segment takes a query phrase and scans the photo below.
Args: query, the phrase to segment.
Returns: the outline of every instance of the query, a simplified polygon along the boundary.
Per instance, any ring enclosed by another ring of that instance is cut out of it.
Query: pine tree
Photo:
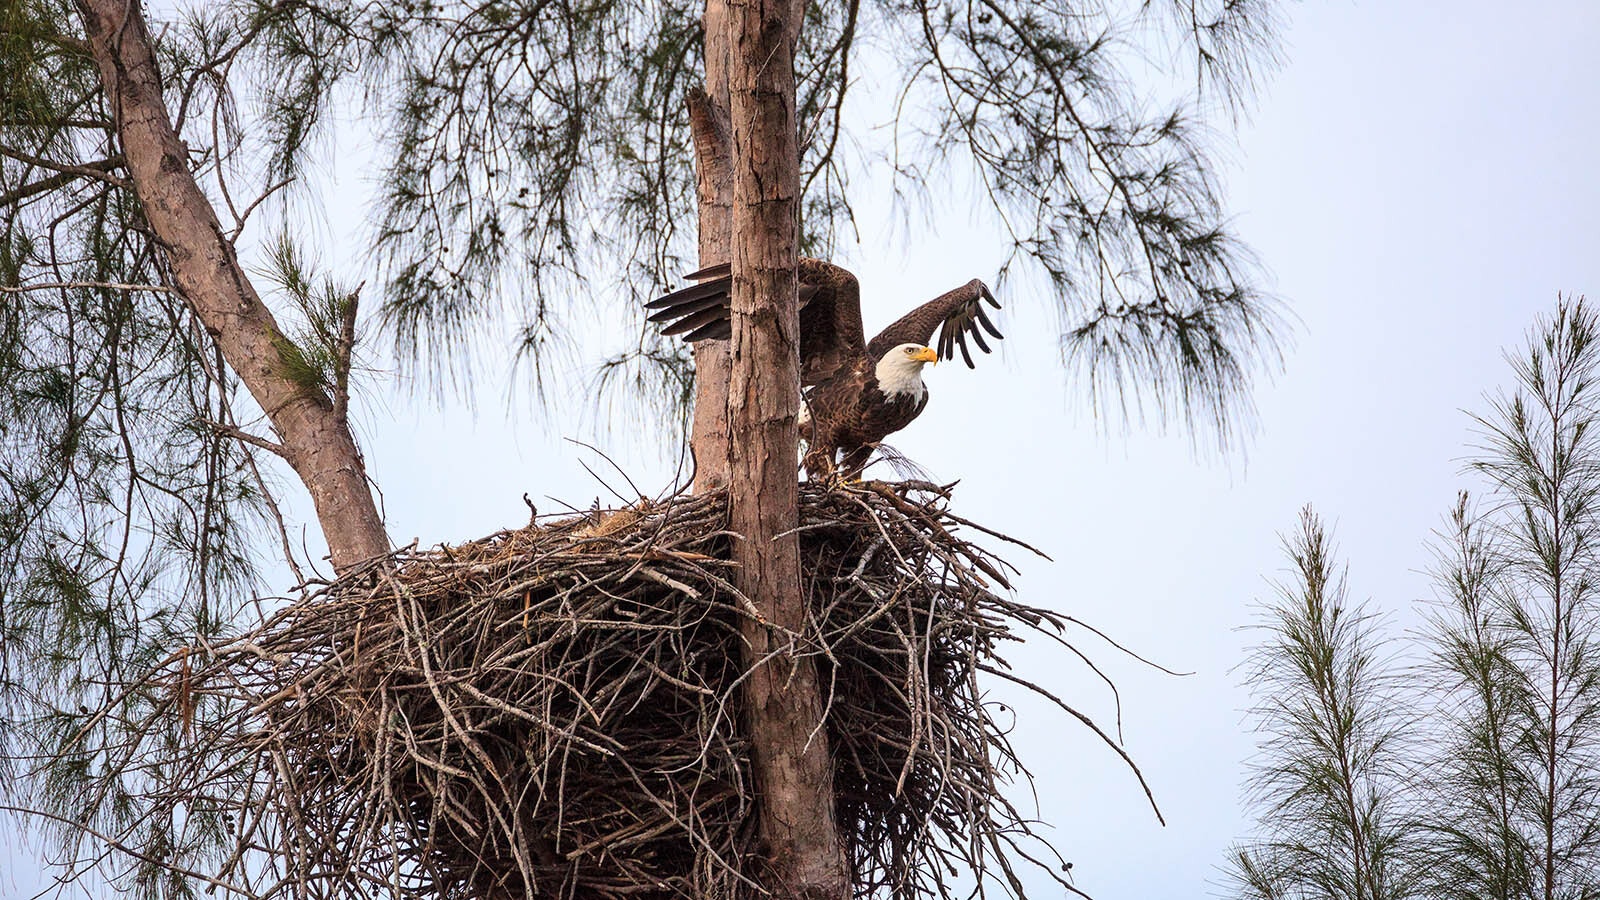
[[[18,0],[0,7],[0,653],[6,687],[3,758],[27,776],[7,782],[13,801],[58,824],[69,862],[94,855],[85,835],[103,835],[142,861],[124,883],[151,892],[183,893],[225,824],[199,809],[151,816],[130,784],[161,782],[119,753],[161,698],[139,680],[178,647],[202,647],[248,614],[257,558],[276,551],[299,566],[278,514],[274,474],[288,471],[312,498],[335,572],[346,572],[390,548],[349,422],[353,351],[379,320],[407,359],[425,373],[467,375],[485,324],[508,305],[519,323],[515,348],[541,373],[584,282],[617,287],[630,310],[679,266],[691,202],[755,211],[740,137],[795,132],[786,211],[766,213],[767,252],[742,246],[702,215],[702,253],[731,254],[741,309],[777,308],[779,332],[747,332],[762,348],[745,371],[720,375],[720,354],[699,361],[697,444],[728,432],[726,382],[763,371],[785,379],[771,339],[781,337],[793,257],[829,251],[849,221],[852,176],[885,170],[909,193],[972,172],[1012,240],[1013,262],[1039,275],[1067,316],[1066,359],[1109,410],[1174,418],[1224,437],[1247,405],[1251,373],[1272,355],[1271,312],[1253,284],[1251,256],[1224,227],[1213,170],[1189,128],[1192,103],[1149,116],[1118,75],[1124,35],[1149,28],[1179,37],[1199,95],[1236,109],[1252,79],[1252,62],[1271,61],[1274,3],[1150,3],[1125,16],[1120,5],[859,3],[760,7],[793,47],[792,89],[749,82],[752,57],[724,42],[743,29],[731,3],[261,1],[198,7],[156,27],[138,2]],[[375,215],[378,273],[362,278],[317,274],[289,239],[264,260],[241,260],[246,238],[271,236],[276,198],[293,194],[307,177],[307,147],[338,138],[333,122],[357,104],[375,109],[388,156]],[[901,57],[898,123],[924,146],[885,162],[853,156],[846,102],[867,47],[885,41],[920,52]],[[602,362],[612,384],[682,403],[691,394],[687,356],[642,329],[634,351]],[[727,122],[729,184],[700,177],[692,155],[697,90],[705,120]],[[793,453],[792,416],[780,407],[747,422]],[[734,493],[749,498],[760,473],[739,474],[726,447],[699,454],[709,472],[730,456]],[[734,102],[777,90],[778,120]],[[792,238],[772,230],[781,218],[799,225]]]
[[[1595,378],[1600,375],[1600,318],[1581,300],[1562,300],[1555,314],[1535,327],[1524,353],[1513,360],[1516,388],[1496,398],[1479,422],[1485,440],[1472,466],[1489,483],[1481,510],[1463,500],[1453,515],[1441,575],[1443,600],[1434,617],[1436,666],[1444,699],[1444,753],[1427,788],[1436,798],[1430,823],[1438,841],[1436,897],[1586,897],[1600,892],[1600,695],[1600,658],[1592,636],[1600,618],[1594,593],[1600,563],[1595,554],[1600,474]]]
[[[1294,553],[1303,579],[1273,612],[1250,682],[1261,701],[1256,717],[1265,733],[1253,800],[1260,820],[1258,838],[1236,851],[1230,867],[1238,896],[1255,898],[1400,897],[1552,900],[1595,896],[1600,889],[1600,658],[1594,646],[1597,518],[1600,483],[1595,386],[1600,370],[1600,318],[1581,300],[1562,299],[1554,315],[1536,325],[1525,351],[1511,359],[1516,384],[1476,420],[1483,438],[1471,467],[1487,484],[1478,504],[1462,493],[1437,548],[1437,600],[1427,609],[1428,629],[1416,638],[1416,656],[1428,660],[1402,690],[1397,669],[1382,666],[1373,651],[1383,643],[1369,617],[1330,602],[1321,528],[1310,518]]]
[[[1343,577],[1334,563],[1332,545],[1319,518],[1307,507],[1288,550],[1296,578],[1265,611],[1265,637],[1249,665],[1247,678],[1258,701],[1252,714],[1263,737],[1251,784],[1253,801],[1261,811],[1258,834],[1234,851],[1228,868],[1237,896],[1259,900],[1310,900],[1340,898],[1382,900],[1414,896],[1414,873],[1409,869],[1403,746],[1408,725],[1396,708],[1397,674],[1388,666],[1375,617],[1363,606],[1348,603]]]

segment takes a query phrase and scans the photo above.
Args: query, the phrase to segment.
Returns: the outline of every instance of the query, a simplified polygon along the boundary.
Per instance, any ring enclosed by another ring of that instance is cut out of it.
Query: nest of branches
[[[252,883],[260,896],[425,896],[431,898],[727,898],[760,895],[748,743],[740,710],[741,620],[753,611],[729,581],[726,496],[714,493],[545,520],[460,546],[406,551],[322,587],[239,639],[214,649],[206,665],[185,676],[192,690],[238,712],[214,721],[217,757],[233,760],[234,785],[212,799],[226,809],[238,848],[218,880]],[[997,884],[1020,894],[1016,861],[1032,859],[1067,888],[1060,862],[1005,797],[1006,786],[1021,769],[979,677],[1010,678],[998,650],[1026,628],[1058,637],[1065,619],[1005,598],[1007,565],[957,534],[984,530],[949,511],[947,491],[921,482],[830,489],[802,484],[800,536],[811,620],[792,645],[816,658],[828,694],[826,727],[836,767],[837,813],[861,896],[941,896]]]

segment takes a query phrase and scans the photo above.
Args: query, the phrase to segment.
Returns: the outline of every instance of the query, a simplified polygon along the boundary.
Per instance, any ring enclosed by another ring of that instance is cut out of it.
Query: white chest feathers
[[[926,387],[920,374],[925,361],[909,357],[901,348],[895,348],[877,362],[874,373],[880,390],[892,399],[906,397],[919,401],[926,396]]]

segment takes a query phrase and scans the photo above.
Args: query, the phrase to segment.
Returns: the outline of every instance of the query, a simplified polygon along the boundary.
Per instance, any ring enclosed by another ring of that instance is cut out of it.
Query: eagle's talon
[[[824,479],[825,486],[829,490],[843,489],[847,490],[861,483],[860,477],[853,476],[841,469],[834,469],[828,473]]]

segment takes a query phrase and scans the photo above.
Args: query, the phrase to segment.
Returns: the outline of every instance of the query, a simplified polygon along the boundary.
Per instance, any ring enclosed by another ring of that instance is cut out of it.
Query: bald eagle
[[[839,465],[845,475],[857,475],[880,440],[908,425],[926,406],[928,393],[920,375],[924,364],[951,359],[957,347],[969,369],[974,366],[966,343],[969,336],[982,352],[991,352],[982,331],[997,339],[1003,337],[983,309],[983,302],[1000,307],[984,282],[975,279],[912,310],[867,342],[861,319],[859,282],[850,271],[817,259],[801,259],[799,266],[800,367],[803,398],[799,419],[801,437],[808,443],[803,465],[812,478],[834,473],[837,455],[844,454]],[[731,266],[722,263],[691,274],[699,282],[648,303],[651,322],[666,323],[662,332],[692,341],[730,338]],[[937,328],[938,350],[927,346]]]

